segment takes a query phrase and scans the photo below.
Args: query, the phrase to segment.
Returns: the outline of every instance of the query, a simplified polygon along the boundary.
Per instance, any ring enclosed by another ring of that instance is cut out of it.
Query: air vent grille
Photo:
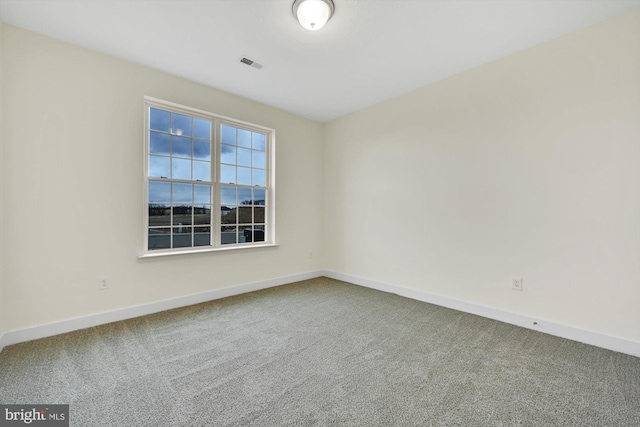
[[[240,60],[241,63],[245,64],[254,68],[259,69],[263,68],[263,65],[262,65],[258,63],[253,60],[246,57],[242,57]]]

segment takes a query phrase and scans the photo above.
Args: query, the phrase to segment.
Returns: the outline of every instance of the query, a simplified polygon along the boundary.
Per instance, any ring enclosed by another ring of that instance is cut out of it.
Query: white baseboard
[[[627,354],[640,357],[640,342],[620,338],[540,319],[530,317],[495,308],[469,302],[453,299],[422,291],[409,289],[356,276],[327,270],[319,270],[310,272],[276,278],[164,300],[136,306],[74,318],[7,332],[0,336],[0,352],[5,347],[10,345],[127,319],[218,299],[323,276],[429,303],[535,330],[556,336]]]
[[[168,310],[255,291],[323,276],[322,270],[309,272],[276,278],[219,289],[135,306],[49,323],[32,327],[6,332],[0,336],[0,352],[6,346],[82,329]]]
[[[422,291],[409,289],[356,276],[332,271],[324,270],[321,275],[331,278],[413,299],[500,321],[583,343],[635,356],[640,357],[640,342],[607,335],[541,319],[533,318],[504,310],[464,301],[453,299]]]

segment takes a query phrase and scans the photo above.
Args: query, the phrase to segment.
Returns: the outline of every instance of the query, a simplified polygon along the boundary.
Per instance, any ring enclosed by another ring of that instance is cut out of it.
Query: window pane
[[[168,132],[170,131],[170,113],[165,111],[156,109],[154,108],[150,108],[150,129]]]
[[[265,153],[261,151],[253,151],[252,154],[252,162],[253,160],[252,166],[255,168],[265,169]]]
[[[221,209],[221,224],[236,224],[236,218],[237,208],[234,206],[222,206]]]
[[[209,162],[205,162],[193,161],[193,179],[201,181],[211,181],[211,170]]]
[[[191,160],[178,159],[174,158],[172,160],[172,179],[178,179],[191,180]]]
[[[224,144],[236,145],[236,128],[230,126],[224,125],[222,125],[221,130],[221,142]]]
[[[184,203],[191,204],[193,203],[192,192],[192,184],[180,183],[173,183],[173,203]]]
[[[188,247],[192,247],[192,227],[175,227],[173,230],[173,248]]]
[[[194,203],[197,204],[207,204],[207,205],[211,203],[211,185],[194,184]]]
[[[149,156],[149,170],[148,172],[150,177],[159,177],[170,178],[170,158],[166,157],[155,156],[151,155],[153,156]]]
[[[189,138],[174,136],[172,136],[172,154],[174,157],[191,158],[192,156],[192,146],[191,148],[192,140]]]
[[[265,190],[263,189],[254,188],[253,191],[253,196],[254,194],[253,200],[253,204],[256,205],[265,205],[266,203],[266,197]]]
[[[238,188],[238,203],[241,205],[250,205],[252,202],[252,190],[251,188],[247,188],[241,187],[243,188]]]
[[[149,132],[149,150],[151,154],[157,154],[170,155],[170,135],[156,132]]]
[[[167,249],[171,247],[171,237],[169,228],[149,228],[148,233],[148,249],[150,250]]]
[[[265,241],[265,237],[264,226],[255,226],[253,229],[254,241],[257,242],[261,242]]]
[[[149,221],[149,226],[170,226],[170,208],[168,204],[162,203],[150,203],[148,207]]]
[[[249,168],[238,167],[237,170],[237,183],[243,185],[251,185],[251,169]]]
[[[222,226],[224,227],[221,227],[221,242],[223,245],[226,244],[233,244],[237,243],[237,227],[226,226]]]
[[[193,142],[193,157],[196,159],[211,161],[211,143],[195,140]]]
[[[203,205],[199,206],[194,206],[194,225],[207,225],[211,224],[211,206],[207,205]]]
[[[238,136],[237,145],[240,146],[244,147],[251,148],[251,132],[247,130],[239,129],[238,130]]]
[[[170,182],[153,181],[149,181],[148,191],[149,189],[148,203],[169,203],[171,200],[171,186]]]
[[[232,164],[236,165],[236,147],[222,144],[221,147],[221,162],[224,163]]]
[[[257,133],[253,133],[253,146],[252,148],[256,150],[260,150],[264,151],[265,149],[265,135],[263,134]]]
[[[260,169],[253,169],[253,185],[261,186],[265,186],[265,171]]]
[[[265,208],[263,207],[255,207],[254,210],[254,218],[253,222],[258,223],[264,223],[265,221]]]
[[[244,242],[253,242],[253,229],[250,227],[244,227],[246,228],[242,228],[242,234],[244,238]]]
[[[210,239],[211,241],[210,234],[210,227],[195,227],[194,230],[194,246],[208,246],[211,244]]]
[[[252,208],[250,207],[245,207],[242,206],[238,207],[238,223],[241,224],[249,224],[253,222],[252,213]]]
[[[194,136],[195,138],[204,139],[210,142],[211,136],[211,122],[202,119],[194,118],[193,120]]]
[[[173,205],[173,226],[179,226],[192,225],[192,205]]]
[[[246,166],[250,167],[251,165],[251,150],[242,148],[238,148],[237,151],[237,164],[242,166]]]
[[[174,113],[172,119],[173,119],[172,126],[172,133],[177,135],[192,136],[192,121],[191,117],[186,116]]]
[[[221,189],[221,204],[227,204],[236,205],[237,203],[237,189],[236,187],[226,186],[222,186]]]
[[[224,183],[235,183],[236,181],[236,167],[234,166],[225,165],[221,165],[221,182]]]

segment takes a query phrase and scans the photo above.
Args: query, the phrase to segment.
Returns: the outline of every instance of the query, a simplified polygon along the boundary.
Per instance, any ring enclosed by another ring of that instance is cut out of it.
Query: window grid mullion
[[[212,179],[215,184],[212,187],[211,197],[212,205],[211,234],[210,238],[211,244],[215,247],[221,247],[221,238],[220,234],[221,230],[221,204],[220,163],[221,139],[219,130],[220,124],[218,120],[214,120],[212,123],[213,142],[212,140],[212,161],[214,164],[212,167]]]

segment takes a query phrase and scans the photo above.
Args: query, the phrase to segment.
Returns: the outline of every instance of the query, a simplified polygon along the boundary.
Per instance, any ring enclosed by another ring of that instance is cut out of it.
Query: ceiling
[[[0,19],[4,22],[113,56],[141,64],[322,122],[327,121],[532,46],[640,6],[640,0],[335,0],[336,13],[323,29],[314,32],[303,30],[291,12],[292,0],[0,0]],[[265,66],[259,70],[239,62],[244,55]]]

